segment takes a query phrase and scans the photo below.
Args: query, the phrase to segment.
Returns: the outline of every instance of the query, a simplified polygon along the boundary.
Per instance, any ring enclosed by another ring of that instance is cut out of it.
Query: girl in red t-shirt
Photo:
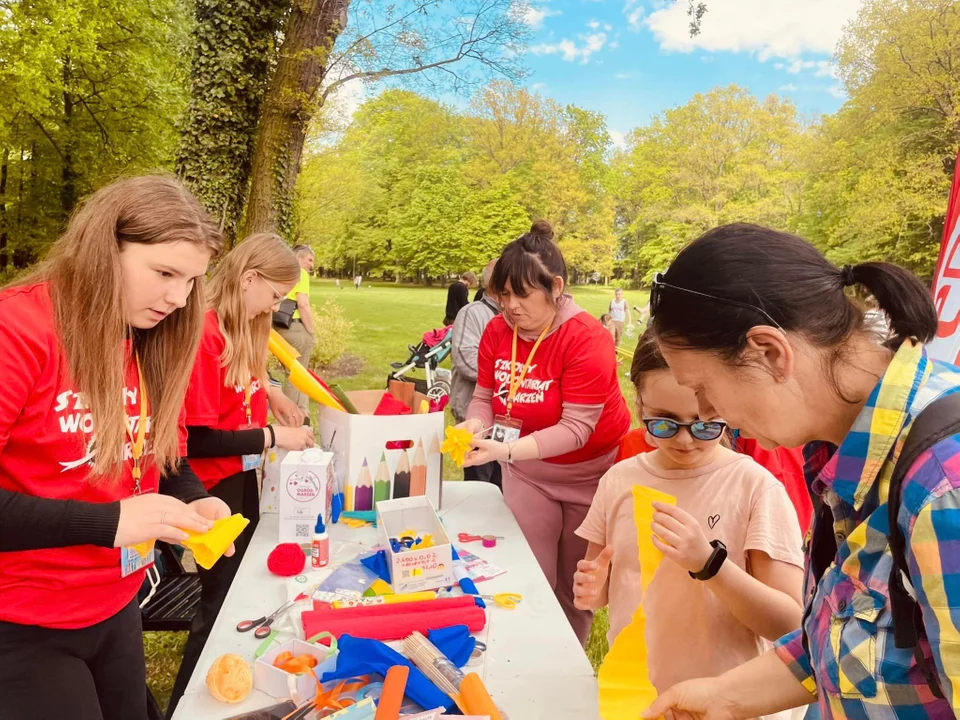
[[[504,313],[489,322],[479,346],[477,386],[461,426],[474,432],[476,450],[468,454],[467,466],[499,461],[503,468],[503,494],[580,641],[587,641],[593,612],[575,609],[570,579],[586,549],[586,541],[574,535],[588,510],[601,476],[613,464],[620,439],[629,428],[630,416],[619,385],[613,339],[609,332],[565,293],[566,267],[549,224],[539,221],[527,233],[506,246],[494,270],[491,286],[499,294]],[[492,439],[479,439],[488,428]]]
[[[146,718],[145,668],[137,593],[143,583],[152,541],[181,542],[186,530],[205,531],[230,510],[222,500],[210,497],[183,457],[185,446],[182,404],[203,321],[203,280],[209,262],[223,244],[217,226],[190,194],[173,178],[151,176],[122,180],[95,193],[75,215],[46,263],[27,279],[0,291],[0,658],[0,715],[6,720],[61,718],[127,720]]]
[[[222,259],[209,280],[204,330],[190,380],[185,405],[189,461],[211,495],[226,501],[232,513],[241,513],[251,521],[237,541],[234,556],[221,560],[209,570],[197,568],[202,583],[201,604],[193,623],[167,714],[171,715],[190,678],[259,518],[259,493],[257,473],[263,451],[274,446],[289,450],[301,450],[313,445],[313,432],[303,426],[304,413],[278,389],[267,385],[267,355],[272,313],[300,278],[300,265],[290,248],[277,235],[262,233],[246,238]],[[267,425],[268,402],[276,418],[289,418],[290,427]]]

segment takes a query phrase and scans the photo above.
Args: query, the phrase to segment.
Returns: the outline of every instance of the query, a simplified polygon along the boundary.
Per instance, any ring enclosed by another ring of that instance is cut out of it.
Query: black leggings
[[[221,557],[210,570],[197,567],[201,582],[201,604],[193,622],[167,711],[167,718],[171,717],[190,680],[211,630],[259,520],[259,491],[257,475],[254,469],[227,477],[209,490],[210,494],[223,500],[230,508],[233,513],[241,513],[251,521],[235,542],[235,554],[231,557]]]
[[[91,627],[74,630],[62,630],[0,622],[0,719],[8,720],[144,720],[147,716],[145,670],[140,609],[135,599],[114,616]]]

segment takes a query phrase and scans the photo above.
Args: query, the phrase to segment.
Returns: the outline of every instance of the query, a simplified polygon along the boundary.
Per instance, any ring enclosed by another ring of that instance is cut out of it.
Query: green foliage
[[[632,284],[630,280],[626,278],[618,278],[613,280],[610,284],[614,289],[618,289],[625,290],[630,289]]]
[[[353,329],[353,323],[345,317],[343,310],[340,305],[328,298],[320,308],[312,304],[314,320],[315,344],[310,359],[310,366],[314,367],[328,365],[334,362],[344,354],[351,341]]]
[[[177,137],[176,122],[186,102],[185,60],[191,23],[188,0],[17,0],[5,3],[0,33],[0,89],[4,97],[0,118],[0,269],[12,260],[18,267],[29,263],[56,237],[79,198],[118,175],[168,168]]]

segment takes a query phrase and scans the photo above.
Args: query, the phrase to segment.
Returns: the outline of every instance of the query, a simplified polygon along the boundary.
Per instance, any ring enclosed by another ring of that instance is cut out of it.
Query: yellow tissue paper
[[[465,461],[465,456],[472,448],[473,434],[466,430],[448,426],[445,430],[445,439],[440,447],[441,452],[445,454],[449,454],[458,467],[462,467]]]
[[[600,715],[603,720],[634,720],[657,698],[657,693],[650,680],[645,635],[646,617],[643,608],[642,601],[663,557],[662,553],[653,545],[651,527],[654,511],[652,502],[675,505],[676,501],[674,497],[647,487],[637,485],[633,487],[634,517],[638,535],[639,557],[641,573],[641,603],[637,608],[630,624],[618,634],[598,673]]]
[[[148,540],[129,546],[129,547],[137,552],[141,558],[146,559],[151,551],[154,549],[156,540]]]
[[[198,533],[187,530],[189,537],[180,544],[193,551],[196,562],[200,567],[209,570],[230,546],[250,522],[239,513],[226,518],[215,521],[214,526],[211,530],[205,533]]]

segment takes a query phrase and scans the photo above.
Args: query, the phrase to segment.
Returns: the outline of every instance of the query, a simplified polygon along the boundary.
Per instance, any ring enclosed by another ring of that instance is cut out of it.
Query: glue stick
[[[311,565],[315,568],[322,568],[327,566],[329,562],[329,538],[324,526],[322,514],[318,514],[314,532],[312,537],[311,554]]]

